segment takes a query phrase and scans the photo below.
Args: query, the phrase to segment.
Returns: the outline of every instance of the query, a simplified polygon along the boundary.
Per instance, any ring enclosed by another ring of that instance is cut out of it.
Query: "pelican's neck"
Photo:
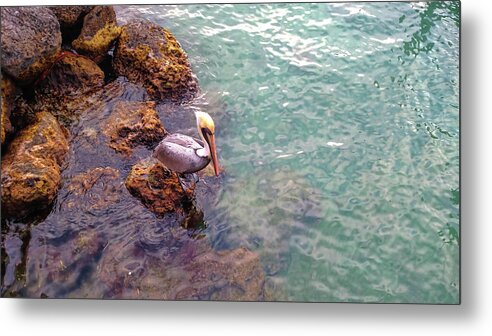
[[[201,129],[197,122],[197,129],[200,137],[203,142],[204,146],[203,148],[197,150],[196,152],[198,156],[203,157],[210,157],[210,149],[207,141],[206,141]]]

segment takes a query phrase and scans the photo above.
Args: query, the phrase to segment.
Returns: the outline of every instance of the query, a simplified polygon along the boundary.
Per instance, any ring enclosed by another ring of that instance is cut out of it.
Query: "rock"
[[[174,253],[170,256],[163,258],[146,258],[144,262],[132,262],[139,254],[139,248],[134,244],[110,244],[101,260],[97,277],[105,282],[109,289],[106,295],[109,298],[179,300],[214,300],[237,301],[258,301],[264,298],[265,277],[257,254],[244,248],[218,252],[213,250],[205,240],[196,241],[190,240],[179,247],[173,247]]]
[[[54,246],[45,242],[44,244],[37,241],[31,241],[30,246],[31,254],[28,259],[26,267],[26,280],[27,287],[22,289],[23,296],[27,297],[62,298],[68,297],[83,298],[88,296],[81,294],[71,296],[67,294],[84,285],[84,275],[89,274],[96,268],[97,262],[107,242],[103,234],[92,228],[86,228],[77,232],[70,232],[70,240],[63,240]]]
[[[64,44],[70,42],[78,36],[82,27],[84,16],[95,6],[49,6],[48,8],[53,11],[57,18],[59,22]]]
[[[244,248],[238,248],[234,250],[217,252],[213,251],[201,255],[194,259],[190,265],[185,268],[193,274],[190,280],[190,284],[193,291],[186,290],[176,293],[176,299],[197,298],[203,297],[210,300],[245,301],[257,301],[262,298],[264,281],[265,281],[264,274],[257,254]]]
[[[120,101],[114,105],[111,115],[107,119],[103,131],[105,135],[109,138],[109,146],[119,153],[127,154],[131,154],[134,147],[140,145],[144,145],[148,147],[154,147],[166,134],[155,108],[155,102],[138,102]]]
[[[68,144],[65,132],[59,124],[54,116],[47,112],[38,112],[34,123],[21,131],[19,135],[12,141],[7,149],[6,155],[2,159],[2,213],[9,217],[22,217],[34,211],[43,209],[50,205],[56,195],[61,180],[60,167],[68,150]]]
[[[194,182],[185,192],[179,181],[177,174],[171,171],[154,159],[144,159],[133,166],[125,182],[125,184],[130,194],[139,199],[150,210],[156,214],[161,216],[168,212],[174,211],[177,212],[183,212],[192,202],[195,186]]]
[[[62,40],[59,23],[52,11],[44,7],[1,7],[1,31],[2,69],[21,85],[27,84],[37,79],[40,74],[53,63],[60,50]]]
[[[88,94],[103,87],[104,83],[104,72],[91,60],[85,57],[68,52],[62,52],[54,65],[50,68],[45,77],[40,80],[35,89],[35,99],[34,110],[50,110],[62,123],[69,124],[78,116],[77,113],[84,104],[83,101],[88,99]]]
[[[131,81],[144,86],[151,97],[160,100],[170,99],[175,101],[188,100],[192,99],[198,90],[198,86],[185,53],[176,39],[169,31],[147,20],[134,20],[122,27],[122,31],[116,47],[113,62],[113,66],[116,73],[126,77]]]
[[[121,193],[123,189],[122,182],[120,182],[120,175],[118,170],[108,167],[97,167],[73,176],[67,188],[68,194],[64,203],[64,210],[68,212],[76,210],[78,211],[95,213],[97,211],[104,210],[116,203],[120,201]]]
[[[98,63],[104,59],[108,52],[113,42],[117,39],[121,32],[121,28],[117,26],[116,15],[112,6],[96,6],[84,17],[83,26],[79,37],[72,42],[72,47],[78,52],[89,57]]]
[[[16,90],[13,82],[2,73],[1,86],[1,145],[3,146],[8,136],[12,133],[13,129],[10,120],[10,116],[12,108],[13,100]]]
[[[104,85],[104,72],[91,60],[85,57],[68,52],[62,52],[59,56],[57,61],[51,68],[44,78],[39,82],[35,90],[38,95],[50,95],[56,97],[56,99],[61,99],[78,94],[84,94]]]
[[[35,122],[36,118],[36,111],[38,111],[33,104],[29,102],[24,95],[21,95],[16,97],[14,100],[10,118],[10,121],[14,129],[20,130]]]

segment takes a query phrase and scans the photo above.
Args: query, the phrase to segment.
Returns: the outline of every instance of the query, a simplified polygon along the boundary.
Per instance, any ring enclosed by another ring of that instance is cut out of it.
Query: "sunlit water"
[[[259,254],[270,285],[279,291],[283,300],[312,301],[333,301],[457,303],[459,296],[459,4],[453,2],[394,3],[355,3],[129,6],[116,9],[122,23],[137,16],[147,18],[171,30],[187,53],[204,95],[214,102],[198,106],[211,113],[216,122],[219,160],[225,171],[217,200],[203,208],[207,229],[203,232],[217,250],[245,246]],[[117,211],[113,225],[128,237],[135,228],[121,227]]]
[[[132,7],[131,11],[173,30],[187,52],[203,91],[221,93],[228,122],[223,127],[218,119],[220,159],[228,172],[219,201],[205,213],[210,229],[209,237],[217,247],[244,245],[259,252],[271,277],[284,286],[289,300],[330,301],[426,302],[456,303],[459,295],[459,199],[459,9],[456,3],[261,4],[251,5],[208,5]]]

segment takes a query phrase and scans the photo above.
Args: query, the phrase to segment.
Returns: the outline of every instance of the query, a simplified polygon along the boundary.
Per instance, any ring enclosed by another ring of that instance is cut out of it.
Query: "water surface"
[[[455,2],[425,3],[349,3],[208,5],[130,7],[127,11],[157,22],[173,31],[187,52],[203,91],[220,95],[228,122],[222,127],[218,119],[220,160],[228,172],[219,201],[204,214],[210,227],[209,238],[219,248],[242,245],[259,252],[271,279],[285,289],[289,300],[320,301],[428,302],[457,303],[459,296],[459,68],[459,4]]]
[[[345,3],[126,6],[116,8],[121,22],[137,17],[147,18],[171,30],[187,53],[208,104],[192,103],[190,109],[199,108],[210,113],[216,121],[219,160],[225,169],[217,198],[202,206],[206,227],[202,233],[218,250],[245,246],[259,254],[269,282],[280,294],[279,299],[301,301],[458,303],[459,296],[459,4],[455,2],[393,3]],[[155,218],[148,219],[152,224],[146,230],[129,223],[128,201],[106,216],[114,216],[109,225],[119,232],[109,235],[122,243],[151,232],[152,241],[165,236]],[[83,153],[71,158],[71,174],[90,168],[92,163],[81,164]],[[40,225],[37,234],[46,238],[51,227]],[[172,117],[164,122],[172,130]],[[120,164],[126,173],[131,164]],[[13,238],[11,244],[22,244]]]

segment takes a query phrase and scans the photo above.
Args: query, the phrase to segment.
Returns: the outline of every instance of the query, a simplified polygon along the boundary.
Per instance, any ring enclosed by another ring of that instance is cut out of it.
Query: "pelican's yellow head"
[[[198,129],[208,129],[213,135],[215,130],[215,129],[213,120],[208,113],[204,112],[195,112],[196,119],[197,121],[197,125]]]
[[[215,128],[214,123],[212,119],[208,113],[202,112],[195,112],[197,123],[197,127],[198,131],[201,136],[205,141],[207,145],[209,154],[213,164],[216,176],[220,175],[219,174],[219,169],[216,151],[215,138],[214,134],[215,132]]]

